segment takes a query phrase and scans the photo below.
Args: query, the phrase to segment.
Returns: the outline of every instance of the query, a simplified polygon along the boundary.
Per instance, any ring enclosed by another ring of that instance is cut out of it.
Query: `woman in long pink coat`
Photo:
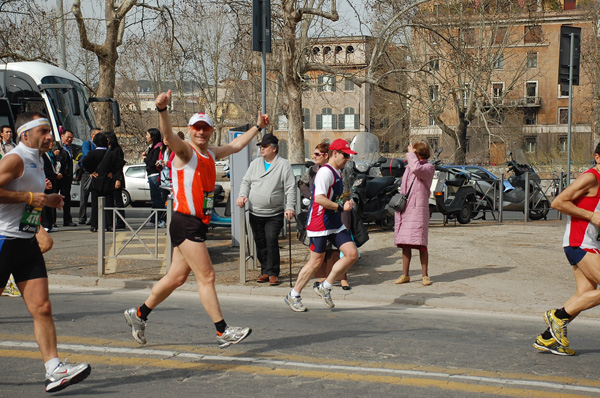
[[[407,164],[400,190],[401,193],[406,193],[410,190],[406,207],[403,213],[395,212],[394,244],[402,249],[403,275],[394,282],[398,284],[410,282],[409,269],[413,249],[419,250],[422,270],[422,284],[426,286],[430,285],[431,281],[428,275],[428,231],[430,215],[429,206],[430,188],[434,174],[435,167],[427,161],[431,155],[430,147],[426,142],[420,141],[408,146],[406,157]]]

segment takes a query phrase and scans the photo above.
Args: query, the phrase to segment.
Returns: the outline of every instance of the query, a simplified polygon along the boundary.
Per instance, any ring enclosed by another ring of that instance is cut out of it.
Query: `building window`
[[[507,29],[506,27],[500,27],[499,29],[498,27],[494,33],[494,44],[499,45],[501,45],[504,41],[506,37]]]
[[[499,110],[495,109],[493,109],[490,113],[491,120],[492,120],[498,125],[502,125],[504,122],[504,117],[505,117],[503,112]]]
[[[430,88],[428,89],[429,93],[429,98],[431,102],[434,102],[438,100],[439,96],[439,85],[433,85],[428,87]]]
[[[280,140],[278,143],[278,152],[277,152],[279,156],[285,159],[288,159],[288,145],[287,141],[283,140]]]
[[[572,10],[576,9],[576,0],[564,0],[564,10]]]
[[[536,111],[532,109],[526,109],[524,113],[525,115],[525,124],[528,125],[536,125],[537,123],[537,111]]]
[[[559,152],[566,152],[567,150],[568,139],[566,135],[562,136],[559,136],[558,143],[558,148]]]
[[[466,28],[461,30],[462,36],[463,42],[464,40],[465,45],[474,45],[475,43],[475,29],[473,28]]]
[[[438,71],[439,69],[439,58],[435,56],[430,56],[429,59],[429,66],[431,70],[435,70]]]
[[[428,125],[430,126],[434,126],[436,125],[434,116],[430,114],[429,116],[428,114]]]
[[[431,138],[427,138],[427,142],[429,145],[432,153],[434,153],[438,150],[439,146],[439,138],[433,138],[429,137]]]
[[[537,52],[533,52],[535,53],[527,53],[527,68],[537,68],[538,66],[538,56]]]
[[[534,25],[530,26],[525,26],[524,29],[524,43],[540,43],[542,40],[542,27],[538,25]]]
[[[499,54],[494,61],[493,68],[496,69],[503,69],[504,67],[504,56],[503,54]]]
[[[310,109],[306,108],[303,108],[302,111],[303,115],[302,116],[303,128],[306,130],[311,128],[310,125]]]
[[[277,131],[278,130],[287,130],[288,128],[288,121],[287,117],[284,113],[284,111],[280,109],[277,115],[276,124]]]
[[[559,97],[569,97],[569,85],[567,84],[559,84]]]
[[[463,95],[463,106],[466,107],[467,107],[469,103],[470,89],[470,85],[469,83],[465,83],[464,85],[463,92],[462,97]]]
[[[320,75],[318,78],[318,92],[335,92],[335,79],[336,81],[335,76],[327,75]]]
[[[346,78],[345,80],[344,87],[344,91],[354,91],[355,88],[355,84],[350,80]]]
[[[526,82],[525,95],[527,104],[535,104],[538,93],[538,83],[536,82]]]
[[[321,109],[321,114],[317,114],[317,124],[316,128],[319,130],[333,130],[337,129],[337,119],[332,113],[332,109],[328,107]]]
[[[525,137],[525,152],[532,153],[536,151],[536,137]]]
[[[305,159],[311,159],[312,155],[311,149],[308,140],[304,140],[304,151]]]
[[[359,130],[359,115],[355,113],[354,108],[350,107],[346,107],[343,114],[338,115],[338,129],[342,130],[345,129],[352,129]]]
[[[559,115],[559,124],[563,125],[567,125],[568,123],[568,108],[560,108],[558,109]]]
[[[503,93],[504,87],[504,83],[502,82],[493,82],[492,85],[492,99],[494,104],[498,104],[502,102]]]

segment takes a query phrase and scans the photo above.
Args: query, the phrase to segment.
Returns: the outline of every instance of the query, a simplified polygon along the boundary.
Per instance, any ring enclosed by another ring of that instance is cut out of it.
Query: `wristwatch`
[[[262,128],[257,124],[255,124],[255,126],[258,130],[260,133],[262,130]]]

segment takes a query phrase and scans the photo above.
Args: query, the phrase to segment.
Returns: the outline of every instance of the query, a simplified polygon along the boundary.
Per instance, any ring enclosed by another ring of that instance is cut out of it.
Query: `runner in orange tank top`
[[[171,240],[174,248],[172,262],[168,272],[153,288],[151,293],[142,306],[128,309],[124,314],[134,339],[141,344],[146,344],[145,329],[148,314],[170,295],[174,290],[185,282],[191,271],[196,275],[200,298],[206,311],[214,323],[217,331],[217,342],[220,348],[239,343],[251,333],[250,327],[233,327],[226,324],[221,311],[215,287],[215,272],[205,244],[206,234],[213,206],[213,194],[216,175],[214,160],[224,158],[243,149],[270,121],[269,115],[258,113],[256,124],[243,134],[224,146],[210,146],[209,142],[214,130],[214,124],[211,118],[203,113],[196,113],[189,119],[188,126],[189,142],[182,140],[173,131],[167,107],[171,100],[171,90],[158,95],[155,101],[160,118],[160,128],[175,155],[172,165],[175,206],[170,228]]]

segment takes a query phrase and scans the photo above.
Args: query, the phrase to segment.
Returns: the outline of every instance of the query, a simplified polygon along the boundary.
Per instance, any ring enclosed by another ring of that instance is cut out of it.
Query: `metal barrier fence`
[[[543,211],[546,207],[564,188],[564,172],[558,174],[553,174],[554,178],[542,179],[538,182],[530,178],[530,173],[525,173],[525,183],[524,196],[530,199],[524,202],[524,221],[526,222],[530,220],[529,214],[531,210],[536,210]],[[490,212],[495,220],[502,222],[504,210],[503,206],[504,200],[504,175],[502,174],[499,179],[491,180],[473,180],[475,189],[477,193],[477,199],[474,205],[473,210],[474,218],[481,211],[485,217],[485,212]],[[556,219],[562,219],[562,215],[559,211]],[[542,195],[535,195],[538,191]],[[547,215],[542,218],[547,220]],[[533,186],[534,191],[530,192]]]
[[[166,248],[165,255],[161,256],[158,252],[159,241],[158,222],[154,222],[154,248],[153,250],[145,243],[140,234],[147,222],[153,219],[156,221],[160,218],[159,213],[167,213],[166,225],[170,225],[172,215],[173,203],[171,198],[168,199],[166,209],[145,208],[136,208],[142,211],[148,210],[150,214],[142,223],[139,227],[134,228],[121,213],[124,208],[105,207],[105,197],[98,197],[98,276],[104,276],[106,272],[106,260],[113,259],[125,259],[142,260],[165,261],[168,272],[172,258],[172,247],[170,237],[169,228],[166,228]],[[125,225],[125,232],[130,231],[131,234],[117,252],[116,237],[117,232],[115,227],[117,218],[123,221]],[[111,253],[106,254],[106,221],[104,211],[106,210],[110,211],[112,215],[112,222],[113,228],[111,233],[113,243]],[[149,255],[145,257],[138,255],[128,255],[122,254],[129,244],[135,240],[143,245],[142,246]],[[163,236],[161,232],[161,240]]]

